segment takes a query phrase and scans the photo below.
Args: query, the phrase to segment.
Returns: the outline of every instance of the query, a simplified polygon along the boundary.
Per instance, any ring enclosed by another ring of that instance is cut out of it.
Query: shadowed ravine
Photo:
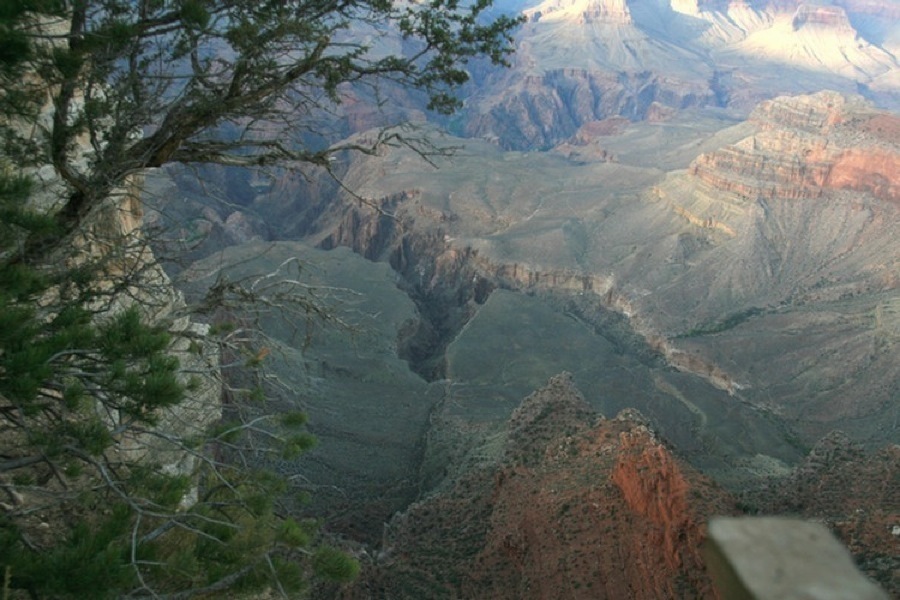
[[[653,347],[622,313],[617,294],[605,278],[580,275],[572,271],[544,272],[508,265],[494,265],[471,250],[460,250],[445,243],[443,234],[421,234],[400,228],[378,228],[355,213],[348,228],[346,218],[338,229],[341,234],[327,237],[323,247],[331,247],[337,238],[363,256],[374,258],[386,257],[401,278],[399,286],[417,306],[419,319],[412,335],[401,335],[397,354],[408,361],[411,369],[429,380],[449,380],[459,401],[492,404],[487,398],[503,399],[502,406],[489,411],[497,421],[505,420],[518,401],[558,372],[569,371],[591,405],[604,414],[612,414],[634,406],[650,419],[661,434],[698,465],[739,479],[767,466],[761,455],[793,463],[803,452],[793,444],[790,430],[773,415],[752,407],[712,383],[704,365],[697,365],[700,374],[674,368],[660,349]],[[473,414],[485,412],[472,405]]]

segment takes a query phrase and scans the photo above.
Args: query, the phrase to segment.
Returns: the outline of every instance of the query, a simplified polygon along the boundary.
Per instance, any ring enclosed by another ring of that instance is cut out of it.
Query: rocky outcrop
[[[686,567],[701,571],[702,563],[698,550],[702,541],[702,530],[694,519],[688,496],[691,486],[671,452],[656,440],[648,429],[640,429],[620,434],[620,452],[616,466],[611,477],[622,492],[625,500],[631,510],[657,526],[654,537],[649,543],[662,549],[666,564],[671,569]]]
[[[798,8],[792,19],[792,26],[795,31],[803,27],[825,27],[833,29],[840,29],[850,32],[854,31],[843,8],[839,6],[829,6],[802,4]]]
[[[517,80],[515,74],[509,76],[514,81],[506,81],[502,93],[490,99],[490,107],[468,119],[466,129],[468,135],[496,138],[503,148],[519,150],[547,149],[576,134],[580,128],[593,122],[620,117],[632,120],[642,120],[658,116],[662,106],[682,109],[717,104],[716,95],[705,82],[692,83],[679,78],[647,71],[614,73],[586,69],[564,68],[549,70],[539,75],[529,75]]]
[[[900,204],[900,183],[895,176],[900,170],[900,146],[892,135],[900,126],[900,118],[887,113],[877,113],[860,101],[829,92],[823,92],[812,96],[777,99],[763,103],[749,118],[759,129],[758,133],[735,144],[701,156],[692,163],[688,173],[708,189],[707,193],[740,204],[777,200],[817,199],[827,194],[842,191],[861,192],[882,201]],[[739,227],[733,222],[728,229],[734,231]]]
[[[363,597],[363,588],[380,590],[377,597],[394,598],[548,599],[563,598],[715,598],[699,555],[698,543],[704,538],[704,520],[711,514],[733,510],[727,495],[672,456],[634,410],[607,420],[592,412],[566,373],[551,379],[545,387],[525,399],[502,429],[483,438],[481,443],[502,448],[492,451],[496,462],[463,472],[458,478],[397,516],[387,527],[383,554],[368,567],[356,593],[348,593],[345,598]]]

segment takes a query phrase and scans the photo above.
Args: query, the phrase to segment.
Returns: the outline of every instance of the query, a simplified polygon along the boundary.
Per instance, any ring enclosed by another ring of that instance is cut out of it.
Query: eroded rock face
[[[635,120],[659,118],[660,106],[684,108],[713,105],[717,102],[715,94],[705,82],[692,82],[647,71],[615,73],[575,68],[562,68],[548,71],[540,75],[527,75],[520,79],[514,72],[505,83],[503,91],[491,99],[486,111],[472,117],[466,127],[466,134],[475,137],[483,136],[497,139],[502,147],[516,150],[547,149],[576,134],[580,128],[596,121],[619,117]]]
[[[467,135],[496,139],[503,148],[521,150],[547,149],[563,141],[586,123],[618,115],[639,122],[693,107],[727,107],[746,114],[760,101],[784,94],[804,94],[832,88],[846,93],[861,92],[885,107],[896,108],[898,91],[895,25],[898,13],[895,3],[876,0],[850,0],[822,3],[787,0],[710,1],[682,0],[654,3],[613,0],[547,0],[523,12],[527,22],[518,32],[512,68],[507,74],[490,74],[467,101],[462,128]]]
[[[838,6],[828,6],[801,4],[793,18],[792,23],[794,30],[800,29],[802,27],[825,27],[853,31],[844,9]]]
[[[487,436],[488,445],[502,439],[502,448],[495,463],[467,471],[440,491],[413,505],[388,525],[383,556],[366,570],[367,577],[356,589],[379,589],[385,598],[546,599],[565,598],[715,598],[699,555],[699,544],[704,536],[703,523],[710,514],[733,511],[729,496],[674,457],[639,417],[626,413],[610,420],[593,413],[566,373],[551,379],[544,388],[527,397],[500,432]]]
[[[743,402],[778,412],[808,444],[835,427],[845,428],[852,437],[882,444],[890,435],[881,425],[896,409],[889,396],[899,368],[890,349],[898,338],[897,284],[898,168],[897,118],[857,98],[824,92],[812,96],[780,98],[760,105],[750,121],[720,129],[693,161],[667,174],[649,167],[616,138],[628,136],[642,144],[672,135],[682,153],[700,145],[681,142],[685,126],[678,124],[629,126],[625,134],[604,136],[601,143],[617,153],[615,162],[571,162],[558,153],[504,153],[482,141],[460,141],[466,149],[436,169],[402,152],[366,158],[348,166],[347,181],[373,204],[327,202],[282,214],[316,215],[308,231],[309,240],[326,248],[346,244],[370,259],[388,261],[424,306],[439,300],[438,323],[417,333],[416,347],[434,358],[425,376],[443,378],[439,354],[451,337],[493,289],[564,292],[591,300],[628,318],[630,325],[676,369],[697,375]],[[619,127],[618,120],[583,129],[574,139],[595,139]]]
[[[750,117],[760,128],[759,133],[718,151],[700,156],[691,166],[689,172],[704,184],[747,203],[761,200],[818,198],[830,191],[848,190],[868,193],[879,199],[894,203],[900,202],[900,183],[895,176],[900,170],[900,146],[890,136],[900,125],[900,118],[889,114],[877,114],[857,101],[832,93],[824,92],[816,95],[796,98],[781,98],[763,103]]]
[[[322,248],[348,246],[367,258],[390,263],[403,290],[436,313],[398,334],[401,359],[424,353],[435,359],[422,372],[456,404],[466,442],[444,462],[424,461],[399,500],[367,512],[367,542],[380,535],[383,515],[401,509],[386,531],[380,556],[372,559],[363,583],[388,598],[551,597],[561,589],[571,597],[702,597],[708,589],[696,551],[705,516],[730,510],[727,498],[680,463],[633,414],[615,422],[591,415],[563,379],[528,401],[503,425],[525,389],[504,397],[514,380],[543,366],[536,350],[564,327],[527,339],[482,326],[481,317],[500,323],[499,313],[515,315],[506,326],[525,330],[532,312],[499,300],[515,291],[566,295],[588,307],[616,310],[645,342],[645,368],[619,368],[601,352],[587,354],[622,379],[651,382],[633,391],[616,381],[590,395],[638,405],[657,422],[679,423],[680,439],[659,428],[687,456],[683,439],[705,444],[728,464],[705,462],[702,467],[724,480],[739,468],[751,473],[784,472],[802,455],[795,440],[808,443],[835,426],[846,426],[852,438],[876,445],[890,438],[900,313],[896,299],[896,176],[890,173],[900,123],[854,98],[820,94],[768,102],[757,110],[752,121],[719,129],[692,168],[688,157],[668,176],[639,162],[615,139],[638,128],[619,119],[582,128],[572,142],[600,142],[615,150],[621,162],[572,163],[555,153],[501,153],[487,142],[465,140],[460,154],[436,169],[400,150],[348,163],[347,180],[367,203],[320,198],[291,210],[284,197],[279,223],[298,228],[287,216],[299,215],[307,241]],[[702,153],[682,140],[686,128],[676,122],[648,130],[657,141],[671,130],[681,152]],[[568,302],[559,304],[573,323],[588,328],[592,314]],[[438,411],[427,414],[426,438],[445,426]],[[735,415],[751,406],[758,420],[738,421]],[[387,383],[384,390],[391,402],[408,402]],[[413,464],[417,439],[407,438],[404,443]],[[477,376],[497,381],[497,388],[478,387]],[[497,359],[494,341],[514,349]],[[401,503],[418,491],[418,500],[405,510]],[[586,376],[570,362],[549,372],[567,369]],[[795,441],[786,448],[788,426]]]

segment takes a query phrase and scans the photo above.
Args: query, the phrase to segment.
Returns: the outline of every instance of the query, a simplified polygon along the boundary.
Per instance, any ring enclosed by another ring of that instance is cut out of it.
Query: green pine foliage
[[[333,548],[327,547],[322,547],[315,552],[312,562],[315,570],[318,575],[332,581],[341,582],[352,581],[358,575],[360,567],[358,562],[345,554]]]
[[[303,117],[332,109],[344,84],[399,85],[426,93],[432,109],[445,113],[461,105],[452,90],[468,79],[467,62],[480,57],[503,65],[517,21],[503,16],[490,22],[483,18],[490,1],[434,0],[428,3],[357,0],[335,3],[240,0],[0,0],[0,485],[17,502],[0,517],[0,568],[5,576],[3,589],[37,598],[102,598],[132,595],[216,595],[226,589],[263,587],[300,591],[313,576],[344,583],[356,577],[360,564],[319,540],[314,524],[282,516],[275,503],[285,491],[284,479],[259,469],[247,451],[292,459],[315,445],[302,412],[260,416],[269,403],[264,388],[255,385],[234,394],[233,402],[252,410],[253,420],[232,408],[209,432],[180,435],[164,429],[165,412],[181,405],[203,386],[183,374],[164,323],[150,323],[130,270],[114,263],[122,239],[99,239],[93,216],[138,173],[171,163],[221,163],[249,167],[296,161],[326,166],[332,149],[305,149],[288,126],[306,129]],[[386,55],[349,35],[355,24],[394,23],[411,55]],[[252,128],[261,123],[283,124],[283,139],[261,139]],[[374,151],[379,144],[412,143],[393,132],[358,150]],[[251,352],[245,368],[264,369],[266,352]],[[53,186],[40,188],[30,175],[52,170]],[[153,461],[172,463],[182,457],[185,470],[175,474]],[[204,344],[190,339],[189,348],[199,354]],[[233,323],[212,334],[227,336]]]
[[[20,537],[11,525],[4,523],[0,527],[0,560],[10,568],[12,587],[26,590],[34,597],[89,598],[112,598],[117,590],[130,588],[134,582],[134,572],[129,566],[127,545],[123,543],[130,528],[130,511],[124,505],[115,505],[102,518],[77,522],[60,541],[44,552],[37,552],[21,544]]]
[[[124,433],[154,426],[162,409],[180,404],[187,397],[177,359],[168,352],[172,342],[169,332],[144,320],[137,304],[106,318],[89,309],[92,277],[87,269],[80,285],[68,279],[69,296],[61,295],[63,277],[51,276],[23,258],[24,239],[53,231],[53,219],[27,211],[30,183],[25,177],[2,174],[0,182],[0,436],[16,436],[18,456],[0,457],[0,476],[9,474],[14,485],[40,488],[52,501],[53,536],[34,529],[25,512],[21,520],[10,514],[0,519],[0,564],[9,575],[8,589],[25,591],[35,598],[112,598],[147,585],[156,592],[268,586],[276,576],[282,589],[300,591],[311,573],[295,550],[315,546],[316,536],[313,526],[284,520],[274,515],[274,499],[285,491],[284,480],[271,474],[205,461],[194,476],[163,474],[155,464],[118,459],[113,451]],[[284,451],[296,456],[315,441],[302,430],[307,420],[302,413],[288,413],[275,419],[284,430]],[[184,451],[209,447],[209,443],[235,445],[245,433],[242,422],[218,425],[205,440],[183,440]],[[15,466],[16,460],[34,460],[39,469],[26,471]],[[188,507],[184,500],[195,488],[202,497]],[[116,422],[103,417],[115,413]]]

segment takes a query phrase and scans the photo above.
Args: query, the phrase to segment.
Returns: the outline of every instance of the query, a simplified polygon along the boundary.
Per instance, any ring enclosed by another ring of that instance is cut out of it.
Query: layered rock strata
[[[688,168],[690,184],[700,189],[700,198],[708,198],[705,218],[718,223],[717,216],[727,213],[733,216],[724,229],[732,234],[746,227],[746,220],[757,205],[767,209],[767,203],[815,200],[822,206],[834,207],[843,204],[856,210],[872,210],[875,224],[884,220],[900,204],[900,183],[896,175],[900,170],[900,147],[897,135],[900,130],[900,117],[873,109],[857,97],[847,97],[831,92],[823,92],[810,96],[786,97],[762,103],[751,115],[749,121],[756,129],[755,133],[735,143],[697,157]],[[795,202],[794,206],[804,206],[807,202]],[[868,199],[877,201],[870,208]]]
[[[462,129],[468,134],[496,140],[503,148],[525,150],[552,148],[592,121],[620,115],[636,122],[691,107],[727,107],[746,114],[760,101],[784,94],[813,93],[823,89],[836,89],[846,93],[863,92],[885,107],[896,108],[900,86],[897,79],[895,8],[889,1],[819,3],[750,1],[722,2],[681,1],[654,3],[572,0],[548,0],[523,12],[528,20],[519,33],[513,67],[509,73],[489,76],[468,101]]]

